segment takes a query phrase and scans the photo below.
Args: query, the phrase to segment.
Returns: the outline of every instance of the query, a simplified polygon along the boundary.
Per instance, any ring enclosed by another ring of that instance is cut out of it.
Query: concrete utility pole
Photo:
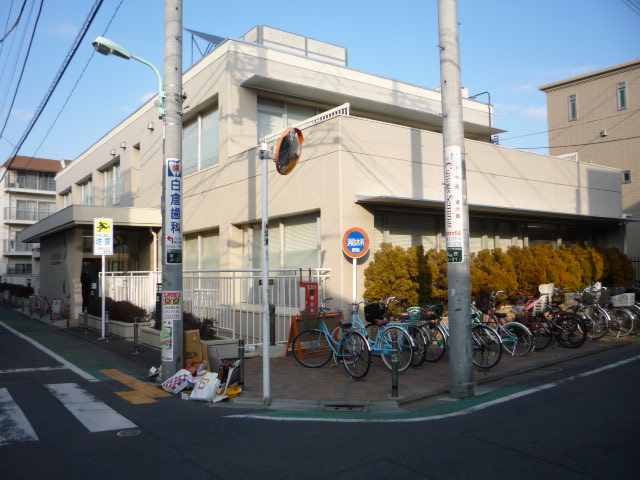
[[[165,114],[163,124],[163,133],[162,218],[162,323],[161,337],[163,341],[162,358],[162,374],[165,379],[170,377],[183,366],[183,288],[182,265],[182,219],[183,215],[182,190],[182,53],[182,0],[165,0],[164,5],[165,26],[164,31],[164,70]]]
[[[466,177],[460,72],[460,60],[458,40],[458,24],[456,0],[438,0],[438,12],[443,128],[443,161],[448,291],[448,314],[450,334],[450,393],[453,398],[465,398],[474,395],[475,385],[473,379],[471,345],[469,235]]]

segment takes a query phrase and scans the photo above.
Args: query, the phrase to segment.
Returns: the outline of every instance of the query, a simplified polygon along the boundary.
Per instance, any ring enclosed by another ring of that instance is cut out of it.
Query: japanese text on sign
[[[182,204],[181,200],[182,188],[182,163],[180,159],[167,159],[166,164],[165,198],[163,231],[167,255],[166,262],[174,264],[178,263],[182,263],[182,245],[183,241],[182,226]]]
[[[93,239],[94,239],[93,252],[94,255],[113,255],[113,222],[111,218],[94,218]]]

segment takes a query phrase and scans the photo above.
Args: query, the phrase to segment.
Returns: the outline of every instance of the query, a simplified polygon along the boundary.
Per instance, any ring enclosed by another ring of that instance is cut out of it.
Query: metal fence
[[[640,287],[640,257],[632,257],[631,259],[635,272],[635,285],[636,287]]]
[[[214,270],[210,271],[184,271],[183,276],[183,310],[202,320],[211,320],[214,326],[222,336],[235,339],[244,339],[247,344],[256,344],[262,342],[262,332],[261,323],[263,308],[262,303],[261,270]],[[325,283],[329,276],[329,269],[292,270],[273,270],[269,272],[269,294],[270,302],[275,305],[275,342],[283,342],[287,340],[291,315],[299,314],[301,302],[300,280],[318,282],[318,297],[323,298]],[[150,313],[155,310],[156,285],[161,279],[159,272],[107,272],[106,277],[106,295],[116,300],[127,300],[145,309]]]

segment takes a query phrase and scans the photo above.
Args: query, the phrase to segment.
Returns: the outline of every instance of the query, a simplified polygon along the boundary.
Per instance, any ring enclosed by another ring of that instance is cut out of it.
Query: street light
[[[486,91],[474,95],[469,97],[469,99],[475,99],[479,96],[485,94],[488,96],[488,105],[489,125],[489,135],[490,143],[493,143],[492,133],[492,129],[491,108],[491,101],[490,92]]]
[[[115,42],[104,37],[99,36],[91,43],[97,52],[106,56],[113,55],[127,60],[132,59],[136,60],[150,67],[154,72],[158,81],[158,115],[160,119],[164,116],[164,100],[165,94],[162,87],[162,80],[159,72],[153,64],[133,54]]]
[[[97,37],[92,43],[96,51],[104,55],[113,55],[127,60],[134,59],[150,67],[154,72],[158,80],[158,115],[163,121],[163,161],[161,209],[162,217],[162,259],[161,336],[163,340],[161,356],[164,377],[169,378],[183,366],[183,297],[182,250],[183,239],[182,230],[183,206],[182,187],[182,91],[181,54],[182,48],[181,41],[182,19],[181,0],[165,0],[165,42],[164,71],[168,95],[164,92],[161,75],[153,64],[135,55],[116,43],[103,37]],[[153,122],[146,127],[153,130]]]

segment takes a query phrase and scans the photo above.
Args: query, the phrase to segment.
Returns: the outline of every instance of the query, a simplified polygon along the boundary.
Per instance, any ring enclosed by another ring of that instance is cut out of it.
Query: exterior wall
[[[640,60],[630,62],[545,86],[540,87],[547,95],[547,104],[550,154],[555,155],[577,153],[579,161],[610,166],[631,172],[631,183],[622,184],[622,204],[624,213],[631,214],[633,219],[640,219],[640,189],[636,186],[640,180],[640,139],[637,134],[640,129],[640,116],[638,108],[640,101]],[[628,254],[640,257],[640,223],[632,222],[627,225],[627,242]],[[621,82],[626,82],[627,94],[627,109],[617,110],[617,84]],[[576,95],[577,107],[577,120],[568,121],[568,95]],[[606,131],[606,136],[601,136],[601,131]]]
[[[46,274],[40,276],[40,291],[50,302],[55,299],[63,299],[67,305],[71,306],[71,312],[77,312],[81,310],[81,286],[79,281],[82,258],[82,229],[70,229],[50,236],[41,245],[41,271],[46,270]]]

